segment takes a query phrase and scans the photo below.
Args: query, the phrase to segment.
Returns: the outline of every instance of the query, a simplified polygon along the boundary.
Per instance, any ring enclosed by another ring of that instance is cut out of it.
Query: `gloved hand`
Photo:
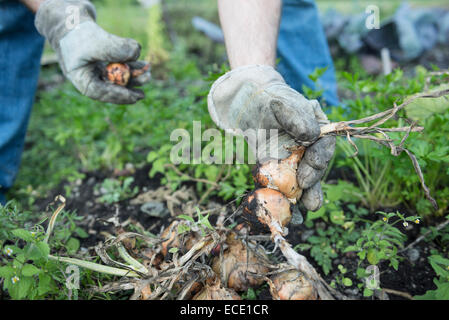
[[[107,33],[95,23],[96,16],[95,7],[87,0],[47,0],[41,4],[36,14],[35,25],[40,34],[46,37],[58,56],[60,65],[64,74],[82,94],[96,100],[121,104],[133,104],[144,97],[143,91],[124,87],[105,82],[101,79],[102,69],[108,62],[127,62],[131,68],[142,68],[145,62],[135,62],[140,55],[140,46],[135,40],[123,38]],[[150,73],[145,71],[144,75],[134,78],[131,85],[138,86],[150,81]]]
[[[297,168],[297,178],[299,186],[304,192],[300,200],[306,209],[316,211],[322,206],[323,198],[320,181],[335,150],[335,136],[326,136],[319,139],[320,132],[320,126],[329,123],[317,100],[308,100],[302,95],[287,85],[281,75],[270,66],[254,65],[238,68],[225,74],[213,84],[208,97],[208,108],[213,121],[221,128],[232,134],[241,135],[243,129],[247,141],[250,148],[261,163],[269,159],[284,159],[290,154],[286,147],[297,145],[308,146],[302,160]],[[256,129],[277,129],[276,132],[266,132],[269,137],[266,142],[257,135]]]

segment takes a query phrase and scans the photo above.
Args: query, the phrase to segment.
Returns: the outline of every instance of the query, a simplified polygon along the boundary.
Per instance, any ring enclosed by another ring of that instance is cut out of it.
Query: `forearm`
[[[281,0],[218,0],[218,5],[220,20],[224,32],[226,48],[230,64],[232,69],[246,65],[259,64],[275,66],[277,41],[281,12]]]
[[[21,2],[26,6],[33,12],[36,13],[39,7],[45,0],[18,0]]]

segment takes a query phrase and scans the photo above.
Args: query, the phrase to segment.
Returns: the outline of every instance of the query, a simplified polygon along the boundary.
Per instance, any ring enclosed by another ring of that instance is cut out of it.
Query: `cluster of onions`
[[[296,204],[302,194],[302,189],[299,187],[296,176],[296,171],[305,151],[305,147],[297,147],[291,150],[291,155],[285,159],[279,160],[273,159],[258,165],[253,174],[257,189],[250,194],[246,199],[244,203],[243,212],[255,232],[268,228],[272,232],[273,228],[286,227],[292,218],[292,205]],[[283,230],[276,230],[283,234]]]
[[[256,288],[261,286],[265,281],[268,282],[273,299],[278,300],[316,300],[318,296],[317,292],[310,281],[299,271],[283,264],[279,265],[279,270],[268,279],[265,275],[269,274],[270,268],[268,257],[262,249],[250,249],[247,244],[238,238],[236,233],[230,231],[224,245],[225,249],[221,256],[217,256],[213,259],[212,266],[213,270],[221,280],[221,284],[225,285],[229,289],[239,292],[247,291],[250,288]],[[213,287],[203,288],[203,295],[210,291],[222,290],[222,287],[215,284]],[[230,298],[226,293],[225,297]]]

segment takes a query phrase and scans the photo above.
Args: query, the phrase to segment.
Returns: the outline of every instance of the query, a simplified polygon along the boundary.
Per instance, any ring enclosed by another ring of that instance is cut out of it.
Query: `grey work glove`
[[[133,89],[106,82],[102,79],[102,70],[108,62],[127,62],[131,68],[141,68],[146,62],[137,62],[141,47],[135,40],[118,37],[108,33],[95,23],[96,14],[94,6],[89,1],[79,0],[47,0],[40,5],[35,18],[35,25],[40,34],[46,37],[58,56],[60,65],[64,74],[82,94],[96,100],[120,104],[132,104],[143,98],[144,94],[141,90]],[[146,72],[132,80],[131,85],[136,86],[142,85],[150,80],[150,73]]]
[[[287,85],[281,75],[270,66],[254,65],[238,68],[225,74],[213,84],[208,97],[208,104],[209,112],[214,122],[221,128],[230,133],[238,135],[244,134],[250,148],[261,163],[269,159],[284,159],[290,154],[286,147],[297,145],[307,146],[304,156],[298,167],[297,174],[298,184],[304,191],[300,201],[307,210],[316,211],[322,206],[323,198],[320,181],[335,150],[335,137],[329,136],[318,139],[320,134],[320,126],[329,123],[317,100],[308,100],[302,95]],[[258,129],[278,129],[272,132],[267,131],[267,141],[254,132]]]

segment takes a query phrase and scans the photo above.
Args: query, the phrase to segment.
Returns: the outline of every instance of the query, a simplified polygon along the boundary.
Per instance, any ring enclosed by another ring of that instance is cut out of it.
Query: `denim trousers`
[[[44,40],[38,33],[34,26],[34,15],[23,5],[17,0],[0,1],[0,203],[5,204],[5,193],[12,185],[17,174],[29,119],[36,91]],[[315,3],[311,0],[284,0],[278,42],[278,55],[280,59],[278,69],[288,84],[300,92],[303,84],[313,88],[313,83],[307,76],[317,68],[328,67],[327,71],[320,80],[319,85],[325,89],[323,97],[329,105],[336,105],[338,102],[333,64]]]
[[[282,15],[278,40],[277,51],[279,62],[277,68],[288,84],[297,91],[302,92],[302,86],[305,85],[310,88],[317,89],[325,89],[322,97],[326,102],[326,106],[335,106],[339,104],[334,66],[322,25],[319,18],[319,13],[314,0],[283,0]],[[325,68],[326,66],[327,70],[317,82],[319,88],[315,88],[313,81],[308,76],[317,68]]]
[[[23,149],[26,132],[36,90],[40,66],[40,60],[45,40],[39,35],[34,26],[34,14],[18,1],[0,1],[0,202],[5,203],[4,193],[12,186],[20,164],[21,153]]]

